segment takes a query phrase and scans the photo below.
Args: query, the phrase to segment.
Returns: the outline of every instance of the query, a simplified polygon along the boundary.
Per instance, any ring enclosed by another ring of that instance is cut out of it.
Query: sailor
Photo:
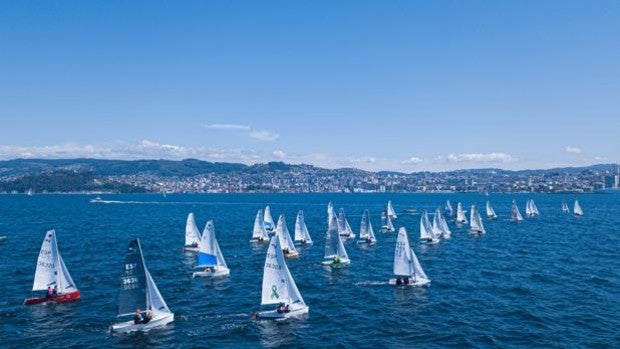
[[[143,318],[141,314],[141,312],[139,308],[137,308],[133,318],[134,324],[139,324],[143,322]]]
[[[279,313],[284,313],[286,308],[285,309],[284,303],[280,302],[276,310]]]
[[[51,287],[52,286],[48,286],[48,288],[46,292],[46,298],[51,298],[53,295],[53,291]]]
[[[58,292],[57,285],[55,285],[52,291],[52,297],[56,297],[58,296]]]
[[[146,312],[145,316],[142,321],[142,323],[146,324],[147,323],[152,319],[152,312],[150,308],[149,308]]]

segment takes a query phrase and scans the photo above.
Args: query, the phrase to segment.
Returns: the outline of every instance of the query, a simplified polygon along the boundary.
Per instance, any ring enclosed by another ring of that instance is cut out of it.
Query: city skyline
[[[485,3],[357,2],[353,4],[325,2],[301,3],[241,3],[229,4],[186,2],[180,4],[150,3],[42,3],[35,7],[19,2],[3,4],[0,16],[0,75],[6,77],[0,81],[0,159],[25,158],[173,159],[196,158],[207,161],[253,163],[277,161],[331,168],[353,167],[366,170],[433,171],[474,168],[533,169],[620,162],[620,153],[613,143],[620,128],[620,71],[619,67],[620,3],[609,1],[593,5],[574,3]]]

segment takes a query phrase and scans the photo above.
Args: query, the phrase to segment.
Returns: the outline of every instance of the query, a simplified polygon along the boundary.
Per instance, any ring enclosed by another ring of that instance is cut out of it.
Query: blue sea
[[[339,347],[344,348],[405,347],[620,347],[620,193],[580,195],[492,194],[488,197],[478,194],[247,194],[101,195],[108,203],[88,203],[95,196],[79,195],[0,195],[0,235],[8,236],[0,245],[0,347],[159,347]],[[275,220],[283,212],[292,234],[296,212],[302,208],[315,246],[301,250],[301,258],[288,260],[288,266],[311,312],[304,318],[281,322],[253,321],[250,314],[259,308],[263,266],[267,244],[252,246],[249,241],[256,211],[269,203]],[[112,335],[107,329],[116,319],[119,280],[129,239],[140,238],[148,268],[175,317],[175,322],[161,329],[127,335]],[[83,295],[76,303],[25,306],[21,302],[30,295],[37,257],[46,229],[56,229],[61,253],[67,266]],[[449,221],[453,239],[430,246],[418,244],[420,214],[404,215],[404,209],[433,210],[447,201],[482,207],[489,198],[500,218],[494,221],[483,220],[488,234],[476,237]],[[334,271],[321,266],[329,200],[337,210],[343,207],[356,234],[363,210],[369,209],[378,241],[374,248],[361,249],[352,241],[345,244],[352,262],[351,267]],[[231,271],[230,279],[210,280],[190,278],[195,257],[182,251],[187,213],[194,212],[201,231],[208,219],[213,219],[219,243]],[[380,211],[390,198],[399,216],[393,225],[406,227],[414,250],[431,281],[429,288],[396,288],[386,284],[391,275],[396,234],[379,233]],[[515,224],[508,219],[511,200],[516,199],[523,214],[525,201],[533,197],[542,215]],[[561,202],[567,201],[572,210],[573,200],[578,198],[586,214],[582,217],[561,214]]]

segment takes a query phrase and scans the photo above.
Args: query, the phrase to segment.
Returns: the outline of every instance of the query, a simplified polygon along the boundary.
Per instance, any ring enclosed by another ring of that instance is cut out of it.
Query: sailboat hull
[[[430,284],[430,280],[426,279],[419,279],[417,280],[413,278],[402,278],[400,279],[400,283],[397,278],[393,278],[388,281],[389,286],[390,285],[396,286],[411,287],[416,287],[425,286]]]
[[[287,258],[292,258],[299,257],[299,253],[296,251],[292,251],[288,252],[283,252],[284,256]]]
[[[309,313],[309,307],[304,305],[304,306],[292,310],[288,312],[279,313],[275,310],[263,311],[256,313],[255,315],[257,319],[269,319],[273,320],[284,319],[300,316]]]
[[[358,240],[357,243],[359,245],[374,245],[376,244],[376,240],[372,240],[369,242],[368,240],[364,239],[362,240]]]
[[[339,262],[335,262],[333,259],[329,259],[322,262],[322,265],[331,267],[332,268],[337,269],[347,267],[349,266],[351,262],[348,259],[346,260],[341,259]]]
[[[220,268],[206,272],[205,271],[199,272],[194,272],[192,275],[193,278],[200,277],[211,278],[226,277],[230,275],[230,269],[228,268],[224,268],[220,267]]]
[[[263,243],[268,243],[269,241],[269,239],[267,238],[259,239],[261,238],[252,238],[251,240],[250,238],[250,243],[258,243],[256,244]]]
[[[75,301],[80,299],[81,295],[80,291],[75,291],[77,292],[73,292],[59,295],[55,297],[36,297],[25,299],[24,304],[29,305],[45,303],[49,302],[60,303]]]
[[[421,240],[420,238],[420,243],[425,244],[436,244],[440,242],[441,241],[437,238],[430,239],[422,238]]]
[[[151,329],[162,327],[169,323],[174,321],[174,313],[163,313],[155,316],[152,320],[145,324],[135,324],[133,320],[128,321],[115,324],[110,327],[110,332],[119,333],[127,333],[139,331],[147,331]]]
[[[381,232],[386,233],[390,233],[395,231],[392,227],[392,229],[386,226],[382,226],[381,228]]]

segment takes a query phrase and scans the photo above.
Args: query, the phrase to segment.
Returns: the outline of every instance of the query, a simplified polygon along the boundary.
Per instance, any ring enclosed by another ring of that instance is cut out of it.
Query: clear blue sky
[[[0,10],[0,158],[31,157],[63,158],[81,156],[104,158],[187,158],[250,163],[274,160],[323,166],[411,171],[482,167],[521,169],[620,161],[620,1],[165,1],[3,1]]]

